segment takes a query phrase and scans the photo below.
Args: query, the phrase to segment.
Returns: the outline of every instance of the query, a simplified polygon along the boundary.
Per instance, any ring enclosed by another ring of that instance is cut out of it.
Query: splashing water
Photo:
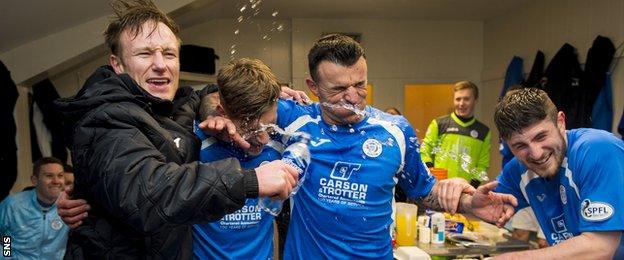
[[[275,38],[273,34],[280,33],[286,29],[285,25],[276,21],[272,21],[271,24],[266,24],[253,18],[260,16],[263,12],[262,8],[263,0],[243,0],[236,5],[238,15],[235,21],[237,25],[242,26],[238,28],[235,28],[233,41],[237,42],[241,39],[237,37],[243,33],[247,34],[256,32],[259,39],[263,41],[270,42]],[[277,18],[279,14],[279,10],[268,10],[271,18]],[[239,51],[229,51],[230,60],[234,60]],[[266,47],[262,48],[263,52],[268,52],[270,48]],[[244,25],[256,25],[250,27]]]
[[[478,170],[476,166],[472,166],[473,159],[469,154],[464,151],[456,151],[462,149],[451,149],[451,151],[444,151],[441,146],[441,142],[439,139],[433,146],[431,152],[437,159],[444,160],[449,159],[449,160],[458,162],[461,169],[467,173],[471,176],[471,178],[486,182],[489,181],[489,176],[488,178],[487,172]]]
[[[246,139],[263,132],[267,132],[277,134],[291,138],[302,138],[306,140],[310,140],[310,134],[306,132],[300,131],[297,132],[293,131],[285,131],[287,130],[281,128],[275,124],[260,124],[260,128],[256,130],[247,133],[242,136],[243,139]]]
[[[341,103],[335,104],[334,104],[326,102],[319,103],[323,106],[336,109],[337,108],[341,108],[349,110],[353,112],[358,115],[363,116],[369,115],[369,113],[365,111],[360,109],[354,105],[352,104],[347,103],[344,101],[339,102]]]

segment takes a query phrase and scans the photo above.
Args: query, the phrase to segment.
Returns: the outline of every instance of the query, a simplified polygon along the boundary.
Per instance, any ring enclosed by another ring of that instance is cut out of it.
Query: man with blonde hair
[[[428,128],[422,144],[421,153],[422,160],[430,167],[447,169],[449,178],[460,177],[465,179],[475,186],[486,179],[490,158],[491,134],[489,128],[474,117],[474,111],[479,95],[478,87],[473,83],[468,81],[462,81],[455,84],[453,97],[454,111],[450,114],[433,119]]]
[[[238,160],[231,158],[209,163],[198,163],[199,141],[192,131],[200,97],[189,88],[179,88],[179,55],[180,43],[177,25],[150,1],[146,0],[114,1],[115,16],[105,31],[106,43],[110,50],[109,66],[99,67],[76,96],[58,101],[71,141],[72,158],[76,173],[75,197],[86,199],[92,208],[80,226],[72,230],[69,238],[67,254],[75,258],[106,258],[189,259],[193,256],[191,224],[216,220],[243,207],[246,199],[261,196],[276,196],[286,198],[296,183],[298,176],[296,170],[278,159],[253,169],[242,169]]]

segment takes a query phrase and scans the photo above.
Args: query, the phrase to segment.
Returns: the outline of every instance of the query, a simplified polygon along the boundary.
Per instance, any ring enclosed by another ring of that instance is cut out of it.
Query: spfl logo
[[[3,236],[3,240],[2,238],[3,244],[3,256],[6,257],[11,257],[11,237],[9,236]]]
[[[613,207],[609,204],[604,202],[593,202],[587,199],[581,202],[581,212],[584,219],[588,221],[602,221],[608,219],[612,216],[614,211]]]

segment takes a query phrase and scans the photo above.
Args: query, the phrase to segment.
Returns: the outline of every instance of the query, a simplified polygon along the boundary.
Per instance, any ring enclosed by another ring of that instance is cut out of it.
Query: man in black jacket
[[[141,258],[190,259],[192,255],[190,224],[217,220],[243,206],[247,197],[276,196],[286,199],[297,179],[297,173],[293,168],[280,161],[274,161],[252,170],[243,170],[236,159],[228,159],[208,164],[198,163],[199,142],[192,132],[192,125],[199,102],[199,96],[189,88],[178,88],[180,43],[176,24],[148,0],[135,0],[131,3],[118,1],[112,4],[116,16],[105,31],[106,43],[111,50],[110,65],[99,68],[88,80],[75,97],[59,100],[57,104],[63,115],[66,132],[69,136],[76,181],[74,195],[87,200],[91,206],[88,217],[70,233],[66,258]],[[241,137],[233,135],[234,140]]]

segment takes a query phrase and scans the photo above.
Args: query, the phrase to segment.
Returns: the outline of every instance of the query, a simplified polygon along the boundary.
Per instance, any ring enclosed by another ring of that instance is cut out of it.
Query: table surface
[[[497,242],[492,246],[483,246],[467,247],[451,243],[447,240],[445,244],[433,244],[417,243],[416,246],[432,256],[446,256],[469,255],[480,255],[497,254],[514,251],[525,250],[529,249],[530,247],[529,243],[512,237],[506,237],[501,241]]]

